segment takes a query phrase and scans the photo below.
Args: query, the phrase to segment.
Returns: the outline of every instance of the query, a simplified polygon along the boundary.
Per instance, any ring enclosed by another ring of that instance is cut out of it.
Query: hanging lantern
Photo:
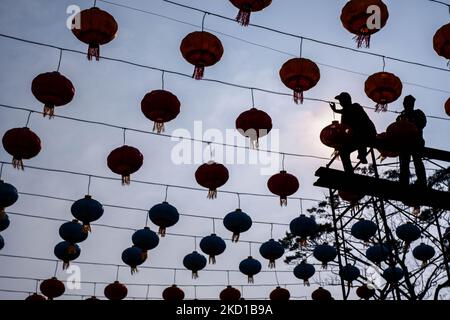
[[[71,102],[75,93],[75,88],[70,80],[56,71],[54,72],[43,73],[34,78],[31,89],[34,96],[42,103],[44,103],[44,112],[43,110],[44,117],[48,115],[51,119],[54,115],[54,108],[56,107],[63,106]]]
[[[179,220],[179,214],[176,208],[167,202],[163,202],[152,207],[149,211],[149,217],[152,222],[159,227],[159,235],[163,238],[166,234],[166,229],[176,224]]]
[[[75,260],[80,256],[81,250],[79,246],[77,244],[64,241],[57,244],[54,249],[54,253],[57,258],[63,261],[63,270],[66,270],[69,266],[70,265],[70,261],[74,261]]]
[[[385,280],[390,283],[396,283],[400,281],[404,277],[404,273],[402,269],[397,267],[387,267],[389,268],[385,269],[382,275]]]
[[[113,16],[107,12],[93,6],[92,8],[84,10],[77,14],[72,21],[72,31],[76,38],[89,45],[87,57],[90,61],[94,57],[98,62],[100,57],[100,45],[104,45],[112,41],[116,36],[118,29],[118,25]]]
[[[321,142],[325,145],[336,150],[344,149],[344,147],[348,149],[352,147],[353,143],[353,133],[350,127],[344,124],[341,124],[337,121],[333,121],[332,124],[326,127],[321,131],[320,138]]]
[[[217,188],[221,187],[228,181],[229,177],[229,173],[227,169],[224,165],[211,161],[202,165],[196,170],[195,174],[195,178],[198,184],[205,188],[209,189],[208,195],[208,199],[213,199],[217,198]]]
[[[318,228],[318,225],[313,217],[308,217],[302,214],[290,222],[290,229],[291,233],[299,238],[298,242],[301,246],[305,246],[307,242],[308,237],[315,235]]]
[[[363,285],[357,288],[356,293],[358,297],[364,300],[369,300],[373,297],[375,296],[376,290],[373,288],[371,288],[366,284]]]
[[[407,120],[401,120],[393,123],[387,128],[386,133],[389,140],[390,145],[394,150],[398,152],[407,151],[413,151],[419,149],[423,144],[423,140],[420,133],[419,129],[411,122]]]
[[[104,211],[103,207],[101,203],[93,199],[90,195],[86,195],[85,198],[78,200],[72,204],[71,209],[72,214],[75,218],[83,223],[83,230],[86,234],[91,231],[90,223],[98,220],[102,216]]]
[[[18,199],[18,192],[16,188],[12,185],[8,183],[6,183],[2,180],[0,180],[0,220],[5,214],[5,208],[12,206]]]
[[[337,254],[337,250],[333,247],[329,245],[326,243],[322,244],[324,245],[319,245],[315,247],[313,251],[313,255],[318,261],[322,262],[323,269],[326,269],[329,262],[333,261],[336,258]]]
[[[321,287],[318,288],[318,289],[314,291],[311,295],[312,300],[317,301],[321,301],[323,302],[330,301],[334,300],[330,292],[327,290]]]
[[[410,222],[406,222],[408,223],[399,226],[396,230],[396,234],[398,238],[404,241],[404,250],[406,251],[409,247],[411,243],[417,240],[421,237],[421,233],[420,228]]]
[[[144,260],[147,259],[148,255],[148,251],[153,249],[157,247],[159,243],[159,238],[157,234],[151,230],[150,229],[149,227],[145,227],[145,228],[138,230],[134,233],[132,237],[132,241],[134,245],[142,250],[142,253]]]
[[[122,185],[129,185],[131,180],[130,179],[130,175],[138,171],[142,167],[144,158],[140,151],[136,148],[129,146],[125,145],[112,151],[109,155],[107,159],[107,164],[111,171],[117,174],[122,176]]]
[[[359,278],[360,274],[360,270],[356,267],[351,265],[346,265],[341,268],[339,272],[340,277],[345,281],[349,282],[350,284],[358,278]]]
[[[25,299],[25,301],[46,301],[47,299],[43,296],[36,293],[32,294]]]
[[[128,290],[126,286],[118,281],[113,282],[115,283],[110,284],[105,287],[104,292],[105,297],[109,300],[115,301],[119,301],[125,299],[128,293]]]
[[[445,106],[445,110],[446,114],[450,117],[450,98],[446,101]]]
[[[356,206],[359,202],[361,200],[365,197],[365,196],[366,195],[355,192],[351,192],[340,190],[338,192],[339,197],[343,200],[349,202],[351,206]]]
[[[355,35],[354,39],[355,39],[358,48],[364,47],[369,48],[370,46],[371,35],[376,33],[385,26],[389,17],[388,7],[380,0],[349,0],[342,10],[341,21],[344,27],[351,33]],[[377,16],[380,26],[370,26],[369,23],[373,23],[373,16],[374,10],[370,8],[373,6],[377,8],[379,13]]]
[[[438,55],[450,60],[450,27],[450,23],[441,27],[435,34],[433,40],[433,45],[434,49]],[[449,67],[450,65],[450,61],[448,63]]]
[[[365,91],[368,97],[377,103],[374,109],[378,112],[383,111],[383,112],[387,111],[388,104],[396,101],[400,97],[402,93],[403,87],[401,80],[395,75],[391,73],[385,72],[379,72],[372,75],[366,80],[365,85]]]
[[[251,217],[240,209],[236,209],[235,211],[228,213],[225,217],[223,221],[225,228],[233,233],[232,242],[238,242],[239,240],[240,234],[245,232],[249,230],[252,225],[252,221]]]
[[[167,288],[163,291],[162,296],[165,301],[178,302],[184,300],[185,295],[183,290],[179,288],[174,284],[173,286]]]
[[[294,101],[296,104],[303,103],[304,97],[303,92],[307,91],[316,86],[319,81],[321,76],[320,71],[316,63],[308,59],[300,58],[294,58],[284,63],[279,73],[281,80],[285,86],[294,91]]]
[[[377,225],[373,222],[369,220],[361,219],[361,220],[357,222],[352,226],[351,231],[352,236],[359,240],[363,241],[367,244],[371,238],[375,235],[378,229]]]
[[[196,251],[194,251],[194,252],[185,256],[183,260],[183,264],[185,268],[192,271],[192,278],[197,280],[198,276],[198,271],[199,271],[205,268],[207,264],[207,259]]]
[[[231,286],[227,286],[227,288],[221,291],[220,296],[220,300],[224,302],[236,302],[240,300],[241,296],[241,294],[239,290]]]
[[[3,249],[5,244],[4,241],[3,237],[0,235],[0,250],[2,250]]]
[[[145,261],[147,257],[145,252],[141,249],[136,246],[135,246],[125,249],[122,253],[122,261],[126,264],[131,267],[131,273],[132,275],[138,271],[137,267],[145,262]]]
[[[422,243],[421,244],[413,249],[413,256],[418,260],[422,261],[422,267],[428,266],[427,265],[429,260],[431,260],[435,255],[435,251],[433,247],[429,245]]]
[[[388,246],[385,244],[375,244],[367,249],[366,252],[366,258],[377,265],[378,265],[382,264],[380,263],[387,260],[389,256],[390,251]]]
[[[299,279],[304,281],[304,285],[306,286],[310,286],[310,284],[309,279],[314,276],[314,275],[316,271],[314,265],[310,264],[305,260],[304,260],[294,268],[294,276]]]
[[[270,239],[270,240],[262,244],[259,250],[260,253],[262,257],[270,261],[268,266],[271,270],[272,269],[276,267],[276,265],[275,261],[283,256],[285,251],[284,247],[278,242],[273,239]]]
[[[59,229],[59,234],[63,240],[73,244],[80,243],[86,240],[89,234],[85,232],[84,229],[83,225],[77,220],[72,220],[74,221],[64,223]]]
[[[379,153],[380,151],[380,157],[382,163],[386,158],[395,158],[399,157],[399,152],[394,150],[396,146],[392,146],[392,144],[386,132],[377,135],[377,140],[380,144],[382,146],[378,148]]]
[[[182,55],[186,61],[195,66],[193,77],[197,80],[201,80],[204,75],[204,71],[205,67],[209,67],[214,65],[220,61],[224,53],[224,49],[220,40],[214,35],[205,31],[199,31],[188,34],[182,41],[180,48]]]
[[[39,137],[32,131],[29,128],[26,127],[22,128],[16,128],[8,130],[4,135],[2,141],[4,149],[13,157],[12,163],[14,168],[24,169],[23,162],[24,159],[27,160],[32,158],[38,155],[41,150],[41,141]]]
[[[40,284],[40,290],[44,296],[45,295],[48,299],[48,300],[52,300],[63,295],[65,291],[65,287],[64,283],[59,280],[55,277],[53,277],[53,278],[45,280]]]
[[[272,0],[229,0],[235,7],[239,9],[239,12],[235,20],[242,26],[248,26],[250,22],[250,17],[252,12],[258,12],[263,10],[272,4]]]
[[[270,294],[270,300],[273,301],[279,301],[277,302],[284,301],[289,301],[290,299],[290,293],[287,289],[277,286]]]
[[[257,274],[261,271],[262,267],[261,263],[257,260],[250,256],[248,258],[240,262],[239,267],[240,272],[248,276],[248,283],[254,284],[254,276]]]
[[[176,118],[180,112],[180,108],[181,104],[177,97],[169,91],[161,90],[155,90],[145,95],[141,103],[141,109],[144,115],[150,120],[154,122],[153,131],[157,131],[158,134],[164,132],[164,123],[168,122]]]
[[[259,138],[267,135],[272,129],[272,120],[270,116],[265,112],[257,109],[253,107],[249,110],[242,113],[239,116],[236,120],[236,129],[245,137],[251,138],[250,139],[251,146],[258,150],[259,144]]]
[[[203,252],[208,255],[209,255],[209,263],[215,264],[216,262],[216,257],[224,252],[226,248],[226,244],[224,240],[220,237],[219,238],[216,234],[212,234],[209,236],[207,236],[203,238],[200,242],[200,247]]]
[[[9,227],[10,223],[10,222],[9,218],[7,214],[5,214],[1,217],[0,218],[0,232],[4,231],[5,230]]]
[[[98,301],[101,300],[96,297],[97,296],[92,296],[89,298],[85,299],[85,301]]]
[[[287,206],[287,197],[292,195],[298,191],[299,187],[299,181],[294,175],[290,174],[283,170],[278,174],[273,175],[268,181],[267,185],[269,190],[274,194],[280,196],[280,206]]]

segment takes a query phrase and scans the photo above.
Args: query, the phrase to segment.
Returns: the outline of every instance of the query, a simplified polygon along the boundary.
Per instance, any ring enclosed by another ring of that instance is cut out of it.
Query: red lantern
[[[54,114],[54,108],[65,105],[71,102],[75,93],[75,89],[71,81],[58,72],[50,72],[46,73],[42,73],[33,79],[31,90],[36,99],[45,104],[44,107],[44,117],[48,115],[51,119]]]
[[[241,296],[241,294],[239,290],[231,286],[227,286],[227,288],[221,291],[220,296],[220,300],[226,302],[235,302],[240,300]]]
[[[450,23],[441,27],[435,34],[433,40],[433,47],[437,54],[449,60],[450,60],[450,27]],[[450,61],[448,63],[449,67],[450,65]]]
[[[321,287],[318,288],[318,289],[313,292],[311,296],[313,301],[330,301],[334,300],[330,292],[327,290]]]
[[[290,292],[286,289],[279,287],[275,288],[270,294],[270,300],[273,301],[289,301],[290,299]]]
[[[402,82],[398,77],[391,73],[385,72],[380,72],[372,75],[366,80],[365,85],[365,91],[368,97],[378,104],[375,106],[377,112],[382,111],[384,112],[387,111],[387,105],[397,100],[401,96],[403,88]]]
[[[165,301],[170,301],[174,302],[181,301],[184,299],[185,295],[183,290],[179,288],[174,284],[173,286],[167,288],[163,291],[162,296]]]
[[[65,291],[65,287],[63,282],[62,282],[55,277],[53,277],[53,278],[45,280],[40,284],[40,291],[50,300],[52,300],[63,295]]]
[[[33,294],[29,296],[24,300],[28,301],[46,301],[47,299],[43,296],[36,293]]]
[[[260,11],[264,9],[269,6],[272,2],[272,0],[229,0],[233,5],[239,9],[239,12],[235,20],[243,26],[248,26],[250,22],[250,17],[252,12]]]
[[[449,98],[446,103],[445,106],[445,110],[446,114],[450,117],[450,98]]]
[[[125,299],[128,293],[127,287],[119,282],[120,281],[115,281],[115,282],[105,287],[104,292],[105,297],[110,300],[117,301]]]
[[[258,139],[266,135],[272,130],[272,119],[266,112],[253,108],[249,110],[244,112],[237,118],[236,123],[236,127],[240,132],[243,136],[250,138],[251,143],[253,147],[257,149],[259,146]]]
[[[299,181],[294,175],[290,174],[283,170],[278,174],[273,175],[268,181],[267,185],[270,191],[274,194],[280,196],[280,206],[287,206],[287,197],[293,194],[298,191],[299,187]]]
[[[355,35],[354,39],[357,43],[357,47],[360,48],[365,44],[366,49],[370,47],[370,41],[371,35],[376,33],[385,26],[389,17],[388,7],[380,0],[350,0],[344,7],[342,10],[341,19],[342,24],[347,30]],[[380,26],[371,26],[368,24],[373,23],[374,8],[379,12],[378,18],[380,22]]]
[[[375,290],[376,289],[370,288],[365,284],[357,288],[356,293],[359,298],[366,300],[368,300],[374,296],[376,292]]]
[[[141,103],[141,109],[145,116],[150,120],[154,121],[153,131],[157,130],[157,134],[158,133],[164,132],[164,123],[168,122],[176,118],[180,111],[180,102],[177,97],[168,91],[162,90],[155,90],[145,95]]]
[[[345,201],[349,202],[351,205],[355,205],[358,204],[359,201],[364,198],[364,194],[360,194],[358,193],[345,191],[339,190],[338,193],[339,197]]]
[[[214,35],[204,31],[199,32],[194,32],[187,35],[183,40],[181,44],[180,50],[184,58],[191,64],[195,66],[193,77],[197,80],[203,79],[205,67],[209,67],[214,65],[221,60],[224,50],[221,41]]]
[[[320,79],[320,71],[317,65],[312,61],[308,59],[300,58],[295,58],[286,62],[282,67],[279,73],[281,79],[285,86],[293,90],[294,90],[294,99],[295,103],[303,103],[304,98],[303,96],[303,92],[315,87]]]
[[[202,165],[196,170],[195,175],[196,180],[198,184],[204,187],[209,189],[208,195],[208,199],[212,199],[217,198],[217,188],[221,187],[228,181],[229,177],[229,173],[227,169],[224,165],[211,161]]]
[[[13,163],[14,168],[24,169],[23,162],[24,159],[28,160],[38,155],[41,149],[41,141],[39,137],[32,131],[29,128],[25,127],[23,128],[16,128],[8,130],[4,135],[2,141],[4,148],[9,154],[13,156],[12,165]]]
[[[418,129],[413,123],[406,120],[401,120],[393,123],[387,128],[386,133],[390,144],[395,151],[400,152],[405,151],[407,152],[416,150],[422,146],[423,140]]]
[[[381,147],[377,149],[380,153],[380,158],[382,163],[386,158],[395,158],[399,156],[399,152],[394,151],[390,150],[393,149],[386,132],[377,135],[377,139],[381,145]],[[388,149],[383,149],[386,148]]]
[[[131,180],[130,179],[130,175],[136,172],[140,169],[143,164],[143,156],[138,149],[130,146],[125,145],[112,151],[109,155],[107,159],[107,164],[111,171],[122,176],[122,185],[129,185]]]
[[[100,46],[111,42],[116,36],[118,29],[117,23],[112,15],[96,7],[94,7],[82,11],[72,20],[72,31],[76,38],[89,45],[87,57],[90,61],[94,56],[98,62],[100,56]]]
[[[320,138],[321,142],[325,145],[336,150],[339,150],[345,147],[348,148],[352,146],[353,140],[353,134],[351,128],[344,124],[341,124],[337,121],[333,121],[332,124],[326,127],[321,131]]]

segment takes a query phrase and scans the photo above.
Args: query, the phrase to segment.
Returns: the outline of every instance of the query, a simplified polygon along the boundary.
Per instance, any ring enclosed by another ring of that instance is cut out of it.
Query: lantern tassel
[[[287,197],[280,197],[280,204],[283,208],[283,206],[287,206]]]
[[[276,264],[275,260],[270,260],[268,266],[269,269],[273,269],[276,268]]]
[[[203,79],[204,75],[204,71],[205,67],[203,66],[195,66],[193,77],[195,80],[199,80]]]
[[[192,279],[198,279],[199,275],[198,277],[198,271],[192,271]]]
[[[70,262],[68,261],[64,261],[63,264],[63,270],[67,270],[70,265]]]
[[[132,268],[131,266],[131,275],[134,275],[135,273],[139,273],[138,272],[137,266],[133,266]]]
[[[366,48],[370,48],[370,44],[371,36],[366,34],[362,34],[358,35],[353,38],[356,42],[357,43],[357,47],[358,49],[363,47],[364,46]]]
[[[90,44],[88,50],[88,52],[87,57],[90,62],[94,56],[97,61],[101,60],[100,59],[100,48],[99,44]]]
[[[166,228],[164,227],[160,227],[158,232],[161,237],[165,237],[166,233]]]
[[[142,261],[143,261],[147,260],[148,256],[148,251],[144,250],[146,251],[142,251],[141,256]]]
[[[375,107],[375,111],[378,112],[386,112],[388,109],[388,104],[384,103],[378,103]]]
[[[165,131],[165,126],[163,122],[162,123],[160,122],[155,122],[153,127],[153,131],[155,131],[159,134],[160,134]]]
[[[23,161],[24,160],[20,159],[13,158],[12,163],[12,164],[15,169],[22,170],[23,172],[24,168]]]
[[[237,242],[239,241],[240,235],[239,233],[234,233],[232,237],[232,242],[238,243]]]
[[[328,267],[327,263],[325,262],[323,263],[322,264],[322,269],[326,270]]]
[[[251,137],[250,140],[251,144],[250,142],[252,148],[256,150],[260,149],[259,148],[259,139],[254,137]]]
[[[304,286],[305,286],[309,287],[310,285],[310,283],[308,279],[304,279]]]
[[[48,114],[50,120],[51,119],[54,118],[54,112],[55,106],[51,104],[46,104],[44,106],[43,115],[44,119]]]
[[[130,175],[123,175],[122,178],[122,184],[123,186],[128,185],[130,185],[131,180]]]
[[[301,237],[300,239],[299,237],[297,241],[298,243],[301,247],[305,247],[307,243],[307,238],[305,237]]]
[[[254,283],[254,279],[253,275],[249,275],[248,278],[248,282],[249,284],[253,284]]]
[[[294,91],[294,102],[297,104],[303,104],[304,100],[304,95],[303,90],[297,89],[295,90]]]
[[[5,208],[0,208],[0,219],[3,219],[5,215]]]
[[[212,264],[216,264],[216,260],[215,256],[210,255],[209,258],[209,263]]]
[[[82,228],[82,232],[86,234],[87,233],[91,232],[91,227],[89,223],[85,224],[84,224]]]
[[[207,197],[209,199],[216,199],[217,197],[217,190],[209,190]]]
[[[240,25],[245,27],[249,25],[250,21],[251,12],[246,10],[243,10],[241,9],[238,14],[236,18],[236,20]]]

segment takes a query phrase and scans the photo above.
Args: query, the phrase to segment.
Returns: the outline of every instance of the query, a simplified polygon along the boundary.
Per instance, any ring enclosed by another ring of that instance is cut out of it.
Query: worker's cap
[[[347,99],[351,99],[351,98],[350,94],[346,92],[343,92],[341,93],[337,96],[335,98],[336,100]]]
[[[404,99],[405,101],[409,101],[414,102],[416,101],[416,98],[414,96],[410,95],[406,96]]]

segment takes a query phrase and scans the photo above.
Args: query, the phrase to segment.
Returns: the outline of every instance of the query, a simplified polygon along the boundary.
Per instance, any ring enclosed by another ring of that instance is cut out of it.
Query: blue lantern
[[[185,256],[183,260],[183,264],[185,268],[192,271],[192,278],[197,280],[198,276],[198,271],[204,269],[207,264],[207,259],[196,251],[194,251],[194,252]]]
[[[307,263],[305,259],[298,265],[294,268],[294,276],[299,279],[304,281],[304,285],[306,286],[310,286],[309,280],[315,273],[315,267],[311,264]]]
[[[125,249],[122,253],[122,260],[123,262],[131,267],[131,274],[133,274],[138,271],[136,267],[144,263],[146,259],[145,254],[142,249],[139,248],[135,246]]]
[[[0,235],[0,250],[2,250],[3,249],[5,244],[4,241],[3,237]]]
[[[99,219],[103,215],[104,211],[103,207],[101,203],[95,200],[90,196],[86,194],[85,198],[78,200],[72,204],[71,209],[72,214],[75,218],[83,223],[83,229],[86,234],[91,231],[90,223],[95,221]]]
[[[415,225],[409,222],[407,223],[399,226],[396,230],[397,237],[405,242],[404,247],[405,252],[409,247],[412,242],[419,239],[421,235],[421,232],[419,228]]]
[[[369,220],[367,220],[361,219],[361,220],[357,222],[353,225],[351,229],[351,233],[355,238],[365,242],[366,243],[368,243],[370,239],[371,238],[376,235],[377,229],[377,225],[373,222]]]
[[[62,241],[55,246],[54,251],[55,256],[59,259],[63,261],[63,268],[64,270],[68,268],[70,263],[70,261],[76,260],[80,255],[81,251],[80,247],[76,244],[65,241]]]
[[[277,243],[274,239],[270,239],[270,240],[262,244],[259,250],[260,253],[262,257],[270,261],[268,267],[272,269],[276,267],[276,265],[275,261],[283,256],[285,251],[284,247],[278,242]]]
[[[18,199],[18,194],[17,190],[13,185],[6,183],[1,180],[0,181],[0,219],[5,213],[5,208],[10,206],[14,204]]]
[[[148,254],[148,250],[151,250],[157,247],[159,243],[159,238],[157,234],[155,232],[151,231],[149,227],[145,227],[144,229],[138,230],[134,233],[132,237],[132,241],[134,245],[142,250],[145,257],[146,259]]]
[[[360,270],[356,267],[351,265],[348,265],[344,266],[340,269],[339,274],[342,279],[350,283],[351,283],[357,279],[360,275]]]
[[[428,261],[432,259],[435,255],[435,251],[433,247],[429,245],[422,243],[420,245],[413,249],[413,256],[418,260],[422,261],[422,267],[425,267],[428,263]]]
[[[249,230],[252,225],[252,221],[251,217],[240,209],[236,209],[235,211],[228,213],[225,217],[223,221],[225,228],[233,233],[232,242],[238,242],[239,240],[240,234],[245,232]]]
[[[76,220],[72,220],[74,221],[63,223],[59,229],[59,234],[63,240],[64,240],[70,243],[80,243],[86,240],[88,236],[88,234],[84,232],[83,225]]]
[[[367,259],[378,265],[382,262],[387,260],[389,255],[390,251],[387,245],[385,244],[377,244],[370,247],[366,250],[366,255]]]
[[[211,234],[210,236],[207,236],[203,238],[200,242],[200,247],[203,252],[208,255],[209,255],[209,263],[215,264],[216,262],[216,257],[224,252],[226,248],[226,244],[224,240],[220,237],[215,234]]]
[[[382,275],[385,280],[390,283],[396,283],[401,280],[404,276],[404,273],[402,269],[398,267],[388,267],[388,268],[384,270],[383,275]]]
[[[179,214],[176,208],[167,202],[163,202],[152,207],[149,211],[149,217],[152,222],[159,227],[159,233],[163,238],[166,234],[166,229],[176,224],[179,220]]]
[[[10,222],[9,218],[7,214],[5,214],[1,217],[0,218],[0,232],[5,230],[9,227],[10,223]]]
[[[324,269],[326,269],[329,262],[333,261],[336,258],[337,254],[337,250],[333,247],[329,245],[326,243],[322,244],[324,245],[317,245],[313,251],[313,255],[318,261],[322,262],[322,265]]]
[[[318,226],[314,218],[305,216],[306,215],[302,214],[300,216],[291,221],[290,225],[290,229],[292,234],[298,237],[301,237],[299,241],[302,246],[306,245],[307,238],[314,235],[316,233]]]
[[[248,283],[254,283],[254,276],[260,272],[262,268],[262,267],[261,263],[257,260],[250,256],[239,263],[239,271],[248,277]]]

